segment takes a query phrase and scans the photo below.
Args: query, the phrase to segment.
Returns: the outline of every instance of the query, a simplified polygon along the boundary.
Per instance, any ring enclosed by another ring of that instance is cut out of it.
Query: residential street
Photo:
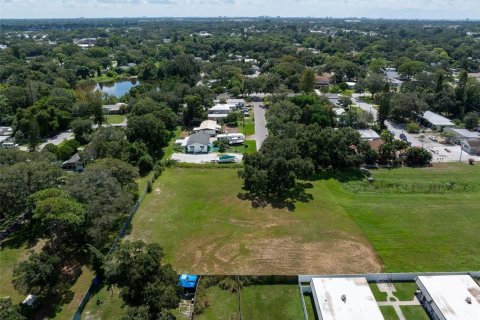
[[[265,113],[266,111],[261,102],[253,102],[254,110],[254,116],[255,132],[254,136],[255,138],[257,151],[259,150],[264,141],[268,135],[268,131],[266,126],[266,122]]]
[[[360,97],[363,96],[367,95],[366,94],[362,94],[354,93],[352,96],[354,104],[356,104],[362,109],[367,112],[370,112],[372,115],[375,121],[377,120],[378,111],[372,106],[374,105],[364,102],[360,101]]]
[[[61,143],[65,140],[69,140],[74,138],[74,134],[70,130],[63,132],[47,140],[46,142],[39,145],[38,149],[41,150],[48,144],[51,143],[55,145],[59,145]]]

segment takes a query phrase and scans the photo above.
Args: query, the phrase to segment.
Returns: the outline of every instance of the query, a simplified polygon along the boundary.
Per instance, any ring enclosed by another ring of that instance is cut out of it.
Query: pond
[[[94,89],[110,95],[114,96],[118,98],[129,92],[129,90],[133,87],[140,85],[140,81],[136,79],[132,79],[128,80],[125,80],[108,83],[97,83]]]

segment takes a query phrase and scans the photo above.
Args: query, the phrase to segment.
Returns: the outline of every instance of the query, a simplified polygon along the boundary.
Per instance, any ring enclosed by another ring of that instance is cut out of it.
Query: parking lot
[[[476,162],[480,161],[480,157],[470,155],[463,151],[459,145],[445,144],[436,141],[439,135],[438,133],[427,129],[424,133],[413,134],[409,133],[401,126],[392,123],[388,121],[384,122],[390,132],[394,133],[396,139],[400,139],[400,135],[403,134],[406,136],[408,142],[410,142],[412,146],[422,147],[428,150],[432,153],[432,163],[447,162],[468,162],[468,159],[473,158]]]
[[[194,163],[198,164],[207,163],[211,163],[215,161],[218,161],[219,157],[219,154],[215,153],[201,154],[190,154],[178,153],[174,153],[171,157],[171,159],[179,162],[188,163]],[[234,153],[227,153],[226,155],[236,156],[235,157],[238,162],[242,160],[243,156],[242,154]]]

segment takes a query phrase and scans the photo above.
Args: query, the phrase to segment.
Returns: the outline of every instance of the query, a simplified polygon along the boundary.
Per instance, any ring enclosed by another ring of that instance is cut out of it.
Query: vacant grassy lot
[[[360,272],[372,272],[381,271],[382,266],[361,231],[337,202],[336,196],[328,192],[329,188],[339,185],[336,181],[319,181],[314,183],[314,188],[307,190],[314,198],[306,203],[298,202],[294,211],[269,207],[254,209],[249,201],[239,199],[238,195],[241,191],[241,181],[237,176],[237,169],[170,168],[166,170],[153,186],[153,192],[145,198],[133,221],[132,238],[161,243],[165,251],[167,260],[172,263],[178,272],[190,272],[202,274],[277,274]]]
[[[354,190],[354,194],[331,190],[337,193],[339,202],[357,223],[367,236],[384,263],[387,272],[476,270],[480,269],[480,206],[479,200],[480,195],[480,167],[463,164],[443,164],[429,168],[417,169],[404,168],[393,170],[379,170],[373,173],[376,182],[351,182],[343,185],[348,190]],[[383,186],[379,191],[375,186],[379,184]]]
[[[255,285],[245,287],[241,291],[241,308],[239,308],[239,299],[238,294],[223,290],[216,286],[206,289],[207,297],[210,304],[208,308],[200,315],[194,318],[200,320],[208,320],[239,319],[240,311],[243,319],[272,319],[294,320],[303,318],[303,313],[297,285]]]
[[[461,164],[449,164],[421,169],[380,170],[373,172],[374,182],[328,179],[313,181],[313,188],[307,190],[313,199],[305,203],[298,202],[294,211],[270,207],[253,208],[250,202],[238,198],[242,186],[235,169],[215,169],[177,168],[167,169],[155,184],[153,192],[147,196],[133,222],[132,237],[160,243],[165,249],[167,259],[176,267],[177,271],[213,274],[280,274],[374,272],[384,270],[388,272],[407,271],[435,271],[476,270],[480,268],[480,179],[480,167]],[[370,242],[375,250],[371,251]]]

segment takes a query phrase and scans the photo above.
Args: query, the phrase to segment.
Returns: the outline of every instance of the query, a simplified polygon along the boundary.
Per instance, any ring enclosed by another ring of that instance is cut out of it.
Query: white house
[[[479,132],[471,131],[467,129],[455,128],[448,127],[443,130],[446,132],[451,132],[455,137],[455,143],[459,144],[461,140],[472,139],[480,139],[480,134]]]
[[[372,140],[380,140],[380,135],[373,130],[371,129],[358,129],[357,131],[359,132],[362,139],[365,140],[369,141]]]
[[[104,113],[109,115],[120,114],[123,112],[122,107],[126,106],[126,103],[115,103],[117,104],[109,105],[104,105],[103,104],[102,109]]]
[[[188,137],[188,139],[186,143],[186,152],[195,154],[202,153],[208,153],[209,142],[210,138],[209,134],[204,132],[197,132]]]
[[[227,117],[229,113],[237,109],[237,105],[233,103],[229,103],[225,104],[217,104],[212,107],[208,110],[208,119],[217,121],[223,119]]]
[[[438,131],[442,131],[444,128],[449,127],[454,127],[455,125],[454,123],[449,120],[449,119],[438,114],[430,111],[427,111],[423,113],[422,118],[426,121],[428,125]]]
[[[193,130],[194,133],[199,132],[204,132],[210,135],[211,136],[215,136],[221,130],[221,126],[219,125],[217,125],[217,121],[213,120],[204,120],[206,121],[202,121],[199,127],[195,127]]]

